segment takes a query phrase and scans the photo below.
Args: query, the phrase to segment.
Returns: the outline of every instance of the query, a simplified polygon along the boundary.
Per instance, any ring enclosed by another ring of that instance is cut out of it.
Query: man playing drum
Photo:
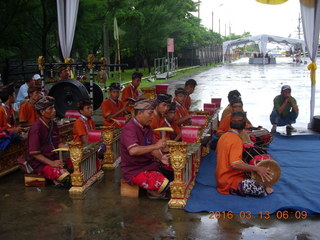
[[[136,101],[134,107],[135,117],[128,122],[124,127],[121,134],[120,139],[121,161],[122,159],[121,170],[123,175],[124,181],[131,185],[136,184],[140,187],[147,190],[150,198],[167,199],[166,193],[169,188],[169,180],[160,170],[162,165],[169,166],[168,154],[163,155],[161,151],[166,145],[165,140],[156,141],[153,131],[150,125],[152,121],[153,112],[157,104],[155,100],[147,99]]]
[[[242,159],[243,147],[243,143],[239,136],[239,134],[244,128],[246,124],[245,115],[243,112],[233,112],[231,116],[230,128],[229,131],[221,136],[218,142],[216,151],[217,153],[217,159],[216,178],[218,191],[222,194],[230,194],[244,196],[264,197],[273,192],[273,188],[266,187],[255,180],[246,178],[245,172],[257,172],[261,177],[263,182],[272,180],[272,173],[269,169],[245,163]]]

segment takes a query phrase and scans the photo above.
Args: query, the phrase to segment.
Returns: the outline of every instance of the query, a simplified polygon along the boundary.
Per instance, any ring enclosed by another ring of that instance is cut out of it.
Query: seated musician
[[[29,101],[22,104],[19,110],[19,121],[21,125],[26,126],[31,126],[37,119],[39,117],[36,110],[34,106],[37,101],[41,98],[41,88],[37,87],[32,87],[28,88],[28,95]]]
[[[158,105],[156,107],[154,111],[152,121],[150,125],[151,128],[154,129],[158,128],[163,127],[165,126],[164,121],[165,117],[164,117],[168,110],[169,109],[172,98],[172,96],[168,94],[158,94],[156,100]],[[157,141],[158,140],[162,138],[160,131],[154,131],[154,133]]]
[[[239,91],[237,90],[233,90],[228,93],[228,99],[229,103],[227,107],[223,110],[223,112],[221,116],[221,120],[228,115],[232,113],[231,101],[235,98],[237,98],[241,100],[241,95]]]
[[[69,69],[68,66],[64,65],[62,65],[58,67],[58,72],[59,80],[69,79],[71,78],[71,74]]]
[[[222,119],[217,129],[216,135],[219,137],[228,132],[229,128],[230,128],[231,114],[228,115]],[[230,104],[232,108],[232,112],[243,112],[243,104],[241,100],[242,99],[234,98],[231,102]],[[249,128],[253,126],[251,126],[246,117],[246,123],[245,128]],[[242,134],[242,139],[244,140]],[[248,139],[249,142],[249,137],[247,137]]]
[[[177,106],[176,102],[171,102],[169,109],[166,115],[165,114],[164,125],[165,127],[169,127],[173,128],[174,132],[173,133],[169,132],[167,134],[167,139],[178,141],[181,139],[181,131],[180,127],[176,124],[175,120],[176,110],[176,106]]]
[[[82,99],[84,100],[81,100],[77,103],[78,109],[81,115],[80,116],[75,122],[73,128],[73,141],[76,142],[81,142],[84,144],[88,143],[88,131],[93,130],[95,130],[95,125],[93,120],[92,119],[93,113],[93,109],[91,101],[87,99]]]
[[[36,174],[42,175],[46,178],[52,180],[56,187],[70,187],[70,174],[64,166],[63,160],[59,158],[59,154],[51,151],[57,148],[68,147],[62,143],[59,134],[59,129],[54,119],[56,115],[56,111],[54,107],[55,99],[50,96],[45,96],[36,102],[35,107],[39,115],[39,119],[34,122],[29,131],[28,140],[28,162]]]
[[[230,194],[244,196],[264,197],[273,192],[273,188],[266,187],[255,180],[247,178],[245,172],[250,172],[255,171],[260,175],[263,181],[267,180],[268,181],[272,180],[272,172],[266,168],[247,164],[242,160],[243,144],[239,136],[239,134],[244,128],[246,124],[246,118],[244,112],[233,112],[231,116],[230,126],[229,131],[222,135],[218,142],[216,151],[217,153],[217,157],[216,178],[218,191],[222,194]]]
[[[101,104],[101,107],[103,116],[103,120],[104,126],[110,126],[114,125],[114,121],[111,119],[118,117],[123,117],[127,114],[126,109],[129,103],[127,101],[125,105],[120,99],[119,101],[120,92],[121,88],[119,83],[111,83],[110,87],[109,88],[109,93],[110,97]]]
[[[0,129],[5,130],[16,133],[20,134],[23,130],[23,128],[21,127],[16,125],[15,112],[12,106],[15,100],[13,89],[9,88],[6,88],[0,91],[0,98],[2,102],[0,108]]]
[[[186,98],[184,106],[185,106],[188,111],[189,111],[192,104],[192,102],[190,96],[194,91],[196,86],[197,86],[197,82],[193,79],[190,79],[185,82],[185,84],[184,89],[186,90],[188,94]]]
[[[167,191],[169,188],[169,180],[161,171],[161,165],[169,165],[168,156],[167,154],[163,155],[160,150],[166,146],[165,140],[160,139],[157,143],[150,125],[152,121],[153,112],[156,106],[156,100],[144,99],[136,102],[134,106],[135,117],[128,122],[124,127],[121,134],[120,139],[121,161],[122,159],[121,170],[123,175],[124,181],[131,185],[136,184],[141,188],[146,189],[151,198],[166,198]]]
[[[142,73],[140,72],[134,72],[132,75],[132,82],[127,86],[126,86],[122,92],[122,96],[121,99],[123,103],[127,103],[129,101],[126,99],[130,98],[134,100],[138,100],[139,98],[139,93],[138,88],[141,82],[142,77]]]
[[[179,127],[183,125],[189,125],[190,123],[191,115],[189,115],[188,111],[184,105],[185,105],[185,101],[187,97],[188,93],[185,89],[181,88],[179,88],[175,90],[175,95],[174,102],[176,102],[177,106],[176,110],[175,121],[176,123]]]

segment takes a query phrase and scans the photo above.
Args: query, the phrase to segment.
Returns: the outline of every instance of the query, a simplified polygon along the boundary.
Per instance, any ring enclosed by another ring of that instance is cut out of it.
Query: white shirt
[[[27,84],[28,83],[24,83],[24,84],[20,86],[17,96],[16,102],[19,102],[25,99],[28,95],[28,88],[29,88]]]

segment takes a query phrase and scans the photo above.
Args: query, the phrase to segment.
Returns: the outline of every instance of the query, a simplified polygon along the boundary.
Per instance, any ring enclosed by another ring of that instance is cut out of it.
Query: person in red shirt
[[[0,98],[2,102],[0,108],[0,128],[4,130],[8,130],[17,133],[21,133],[23,130],[23,128],[19,126],[16,126],[15,112],[11,105],[14,103],[15,99],[13,93],[13,89],[6,89],[0,92]]]
[[[163,173],[161,171],[161,165],[169,166],[168,155],[166,154],[162,154],[161,150],[166,146],[166,140],[161,139],[157,142],[150,126],[156,104],[155,100],[148,99],[144,99],[136,102],[134,106],[135,112],[135,117],[128,122],[124,127],[120,136],[121,164],[121,169],[124,181],[131,185],[137,184],[141,188],[146,189],[151,198],[161,198],[168,199],[167,193],[170,185],[168,177]]]
[[[36,110],[35,111],[34,105],[41,97],[41,88],[37,87],[32,87],[28,89],[28,95],[29,101],[21,105],[20,109],[19,110],[19,122],[24,126],[31,126],[37,119],[39,117]]]
[[[184,106],[185,106],[188,111],[189,111],[192,104],[192,99],[191,101],[190,95],[194,92],[196,85],[197,87],[197,83],[194,79],[190,79],[186,81],[185,84],[184,88],[187,92],[188,93],[186,98]]]
[[[168,110],[169,109],[172,98],[172,96],[168,94],[158,94],[156,99],[158,104],[155,109],[153,114],[153,118],[151,123],[150,126],[153,130],[154,129],[166,126],[165,125],[164,122],[164,117]],[[154,132],[156,139],[156,140],[160,140],[162,138],[161,133],[160,131],[154,131]]]
[[[243,144],[239,134],[244,128],[246,124],[246,118],[244,112],[232,112],[229,131],[221,136],[218,142],[216,151],[217,153],[217,157],[216,178],[218,191],[222,194],[230,194],[244,196],[264,197],[273,192],[273,188],[266,187],[255,180],[246,178],[245,172],[250,172],[255,171],[260,175],[263,181],[267,180],[268,181],[272,180],[272,172],[266,168],[247,164],[242,160]]]
[[[176,112],[175,119],[176,124],[180,127],[182,125],[186,125],[190,124],[191,115],[189,115],[188,111],[184,105],[185,103],[186,98],[188,94],[186,90],[182,88],[177,88],[179,89],[175,90],[175,96],[174,101],[176,102],[177,106]]]
[[[93,113],[93,109],[91,101],[87,99],[82,99],[84,100],[81,100],[77,103],[78,109],[81,115],[80,116],[75,122],[73,128],[73,141],[76,142],[81,142],[84,144],[88,143],[88,132],[91,130],[96,130],[95,125],[93,120],[92,119]]]
[[[165,127],[169,127],[173,128],[174,132],[173,133],[169,132],[167,133],[166,138],[169,140],[179,141],[181,138],[181,130],[174,120],[175,119],[176,111],[176,106],[177,106],[176,102],[171,102],[169,109],[166,115],[165,114],[164,125]]]
[[[141,82],[142,77],[142,73],[140,72],[134,72],[132,75],[132,82],[127,86],[126,86],[122,92],[122,95],[121,100],[124,104],[128,102],[127,98],[131,98],[134,100],[138,100],[139,98],[139,93],[138,88]]]
[[[119,98],[120,94],[120,90],[121,88],[119,83],[111,83],[109,90],[110,97],[101,104],[102,114],[103,112],[103,120],[104,126],[112,126],[114,123],[113,118],[120,117],[124,117],[127,113],[127,107],[129,103],[130,102],[126,102],[124,105],[123,103]]]

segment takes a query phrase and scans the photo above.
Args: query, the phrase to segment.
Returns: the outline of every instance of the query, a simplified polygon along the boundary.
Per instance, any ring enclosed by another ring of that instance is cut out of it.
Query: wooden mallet
[[[154,131],[160,131],[161,133],[162,139],[165,140],[166,140],[166,132],[174,132],[173,128],[169,127],[162,127],[154,129]]]

